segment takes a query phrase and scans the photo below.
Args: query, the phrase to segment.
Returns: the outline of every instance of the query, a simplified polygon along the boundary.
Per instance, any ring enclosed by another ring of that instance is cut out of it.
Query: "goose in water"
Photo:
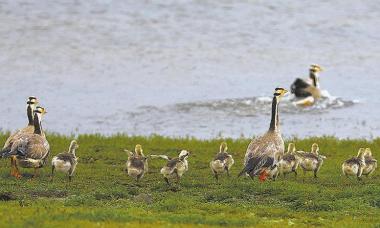
[[[220,150],[216,155],[214,159],[210,162],[210,166],[213,173],[216,179],[217,180],[218,180],[218,176],[225,172],[227,172],[228,177],[229,175],[229,171],[233,164],[234,164],[234,160],[232,156],[227,151],[228,149],[226,141],[220,144]]]
[[[44,108],[40,107],[36,107],[34,111],[34,131],[32,134],[24,133],[16,140],[13,143],[10,151],[3,153],[3,157],[11,157],[14,159],[13,163],[15,171],[15,178],[21,178],[21,175],[18,169],[18,166],[25,168],[34,168],[34,177],[36,177],[38,169],[42,168],[46,163],[48,156],[50,152],[50,147],[48,142],[43,131],[42,124],[42,118],[46,112]]]
[[[324,70],[323,69],[323,68],[316,64],[312,64],[310,67],[309,72],[309,80],[305,80],[303,79],[297,78],[291,86],[291,93],[293,93],[297,98],[301,99],[295,102],[296,105],[305,106],[309,106],[314,104],[317,100],[321,98],[321,92],[319,82],[319,73]]]
[[[38,101],[36,97],[32,96],[30,96],[27,101],[27,106],[26,110],[27,110],[28,125],[24,128],[17,131],[8,138],[5,143],[2,150],[1,150],[0,154],[7,153],[9,153],[14,142],[15,141],[20,138],[23,134],[31,134],[34,132],[34,128],[33,113],[38,103]],[[15,159],[14,157],[10,159],[11,161],[11,176],[16,176],[16,172],[14,168],[15,167],[14,163]]]
[[[283,88],[276,88],[274,94],[272,102],[272,110],[270,126],[268,131],[263,135],[252,140],[247,149],[245,156],[244,163],[244,167],[239,176],[247,174],[253,179],[254,176],[260,175],[260,181],[265,181],[272,170],[276,168],[277,164],[284,153],[284,142],[282,138],[280,130],[279,115],[279,111],[278,107],[281,99],[288,91]]]
[[[52,168],[51,179],[53,182],[54,172],[56,170],[62,172],[67,173],[69,177],[69,181],[71,182],[73,174],[74,174],[77,164],[78,159],[76,156],[76,151],[79,147],[79,146],[76,140],[72,140],[70,144],[69,148],[67,152],[60,153],[54,157],[53,156],[52,163]]]

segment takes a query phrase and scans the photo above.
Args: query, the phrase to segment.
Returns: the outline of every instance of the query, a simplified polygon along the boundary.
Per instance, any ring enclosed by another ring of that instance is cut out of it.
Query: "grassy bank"
[[[313,142],[319,143],[321,151],[327,158],[321,170],[319,179],[313,179],[311,173],[303,180],[302,171],[296,180],[292,174],[285,179],[281,176],[276,182],[268,181],[262,184],[244,177],[237,180],[236,175],[241,171],[243,156],[250,139],[227,140],[231,152],[236,162],[232,169],[232,178],[223,177],[218,185],[214,181],[209,166],[209,162],[218,149],[221,140],[171,139],[158,136],[146,137],[132,137],[122,136],[104,137],[93,135],[82,135],[78,140],[80,147],[76,153],[80,158],[73,182],[69,183],[67,177],[59,173],[52,184],[49,180],[50,165],[45,167],[39,179],[32,181],[27,177],[17,181],[9,176],[9,160],[0,161],[0,226],[38,226],[49,227],[55,225],[66,226],[103,225],[112,226],[137,225],[141,227],[162,226],[189,226],[195,224],[210,226],[228,225],[233,226],[281,226],[285,225],[308,226],[359,226],[380,225],[380,177],[379,172],[360,183],[341,177],[340,168],[342,161],[355,154],[359,147],[371,147],[375,156],[380,157],[380,139],[372,141],[356,140],[338,140],[334,138],[313,138],[301,140],[294,140],[298,149],[309,149]],[[149,172],[138,186],[123,171],[127,156],[123,149],[127,148],[132,150],[137,143],[142,144],[145,154],[165,154],[174,156],[182,149],[189,149],[192,153],[189,159],[189,172],[185,174],[180,188],[168,189],[159,172],[164,160],[151,160]],[[67,149],[71,138],[53,135],[48,135],[53,155]],[[0,134],[0,143],[4,142],[8,135]],[[32,173],[32,170],[23,169],[22,173]]]

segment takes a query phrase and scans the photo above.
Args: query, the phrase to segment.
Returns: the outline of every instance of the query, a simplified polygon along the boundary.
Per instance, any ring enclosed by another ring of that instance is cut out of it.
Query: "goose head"
[[[179,155],[179,159],[182,160],[186,160],[190,154],[187,150],[182,150]]]
[[[278,98],[277,99],[278,102],[287,92],[288,94],[288,90],[287,90],[283,88],[279,87],[275,89],[274,93],[274,97]]]
[[[372,157],[372,152],[370,148],[366,148],[364,154],[364,156],[368,157]]]
[[[313,143],[311,149],[311,153],[313,153],[317,155],[319,154],[319,147],[317,143]]]
[[[288,145],[288,149],[289,150],[286,152],[291,154],[295,153],[296,150],[295,145],[294,143],[289,143]]]
[[[228,147],[226,142],[222,142],[220,146],[220,153],[227,152],[228,148]]]

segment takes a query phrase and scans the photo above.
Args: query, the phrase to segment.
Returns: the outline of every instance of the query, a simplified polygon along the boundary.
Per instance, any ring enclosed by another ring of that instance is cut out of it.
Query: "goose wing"
[[[281,137],[282,136],[277,135],[277,133],[273,134],[274,133],[268,133],[263,136],[255,139],[249,144],[245,157],[244,163],[247,164],[248,160],[253,157],[267,156],[275,158],[279,157],[276,155],[280,155],[282,156],[284,152],[284,143]]]
[[[14,142],[18,140],[26,134],[33,134],[34,130],[34,126],[28,126],[20,130],[17,130],[15,133],[8,137],[8,138],[4,144],[3,148],[1,151],[1,153],[5,153],[10,152],[11,149]]]
[[[254,176],[258,175],[263,168],[269,168],[274,167],[275,163],[275,159],[274,156],[271,156],[264,154],[263,155],[255,156],[251,158],[247,161],[247,163],[242,171],[239,175],[240,176],[246,173],[251,174],[249,175]]]
[[[172,159],[166,155],[149,155],[149,157],[154,158],[158,158],[165,159],[165,160],[169,161]]]
[[[298,97],[307,97],[312,95],[307,91],[305,89],[309,87],[311,85],[304,80],[299,78],[297,78],[293,83],[291,86],[291,92],[297,96]]]
[[[48,155],[50,151],[50,147],[48,141],[43,137],[39,135],[35,134],[25,134],[13,143],[11,151],[6,155],[10,156],[13,155],[17,155],[25,158],[38,159],[45,159]]]

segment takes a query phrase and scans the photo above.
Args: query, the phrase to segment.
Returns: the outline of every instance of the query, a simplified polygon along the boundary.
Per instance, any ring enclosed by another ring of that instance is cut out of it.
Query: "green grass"
[[[50,162],[43,170],[38,180],[30,181],[28,176],[17,181],[9,175],[9,160],[0,160],[0,227],[9,226],[37,226],[41,227],[62,226],[78,227],[85,226],[109,226],[172,227],[197,225],[206,226],[247,226],[280,227],[291,225],[299,227],[319,226],[380,227],[380,177],[378,173],[360,183],[354,179],[349,180],[341,176],[340,168],[342,161],[355,154],[359,147],[371,147],[375,157],[380,149],[380,138],[372,141],[358,140],[340,140],[330,137],[302,139],[293,139],[298,149],[308,150],[313,142],[319,143],[321,154],[328,156],[320,172],[319,179],[313,179],[310,172],[304,180],[301,171],[297,180],[291,174],[285,179],[281,176],[276,182],[268,181],[264,183],[254,182],[245,177],[239,179],[235,178],[242,168],[242,162],[249,139],[227,140],[229,148],[235,159],[231,178],[223,176],[219,184],[215,183],[209,167],[209,162],[218,150],[221,140],[174,139],[159,136],[143,137],[83,135],[78,138],[80,146],[76,154],[80,157],[76,173],[72,182],[62,173],[58,173],[53,183],[49,182],[50,172]],[[137,143],[142,144],[145,154],[164,154],[175,156],[182,149],[189,149],[192,153],[189,159],[189,170],[182,179],[181,186],[176,188],[168,188],[159,173],[164,161],[160,160],[150,160],[149,171],[138,185],[123,172],[127,156],[123,149],[127,148],[132,150]],[[48,135],[53,155],[67,149],[71,138],[57,135]],[[152,198],[152,202],[141,201],[141,194],[149,194]],[[0,133],[0,142],[4,142],[8,135]],[[32,173],[32,170],[22,169],[22,173]]]

